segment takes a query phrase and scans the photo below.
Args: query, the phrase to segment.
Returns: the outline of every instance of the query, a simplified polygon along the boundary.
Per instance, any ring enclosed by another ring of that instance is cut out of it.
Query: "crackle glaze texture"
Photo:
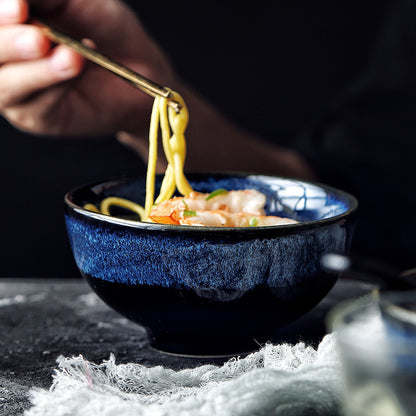
[[[260,285],[266,285],[270,287],[294,286],[303,281],[312,280],[318,270],[320,257],[327,252],[344,253],[347,249],[348,233],[344,223],[333,224],[317,230],[305,230],[300,233],[290,233],[277,236],[259,237],[252,235],[248,238],[240,233],[203,236],[203,230],[184,233],[140,229],[125,227],[109,223],[101,223],[98,228],[96,223],[79,216],[74,216],[66,219],[76,262],[81,272],[108,281],[131,285],[154,285],[166,287],[192,289],[201,296],[212,298],[223,297],[232,299]]]
[[[169,226],[162,226],[151,228],[114,223],[91,217],[86,213],[79,213],[67,209],[66,221],[72,247],[77,265],[82,272],[104,280],[132,285],[159,285],[164,287],[189,288],[206,297],[217,297],[217,290],[226,292],[232,298],[259,285],[267,285],[272,287],[296,285],[302,280],[311,280],[317,270],[320,257],[327,252],[345,253],[348,249],[350,225],[345,218],[320,224],[313,224],[323,219],[331,220],[346,213],[351,207],[350,198],[336,191],[300,181],[263,176],[231,176],[220,175],[209,177],[201,176],[191,182],[195,190],[207,192],[220,188],[231,189],[255,188],[267,194],[267,213],[292,217],[302,222],[303,227],[293,226],[222,230]],[[91,187],[98,200],[109,195],[118,195],[142,202],[144,195],[144,182],[139,180],[118,180]],[[76,199],[87,195],[72,193],[72,202],[81,205],[86,201]]]

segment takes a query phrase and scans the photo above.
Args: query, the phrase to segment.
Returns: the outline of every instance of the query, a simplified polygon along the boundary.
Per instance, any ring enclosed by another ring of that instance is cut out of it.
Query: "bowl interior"
[[[292,218],[302,223],[330,219],[354,211],[357,207],[357,202],[355,198],[347,193],[326,185],[287,178],[276,177],[264,175],[226,174],[189,174],[188,178],[191,185],[196,191],[208,193],[220,188],[231,190],[256,189],[266,195],[266,204],[265,208],[266,214]],[[79,188],[68,193],[66,198],[68,202],[78,207],[82,207],[86,203],[99,204],[102,199],[111,196],[116,196],[128,199],[142,205],[144,204],[146,189],[144,178],[119,178]],[[114,215],[128,219],[133,215],[121,209],[119,211],[115,210]],[[158,176],[156,182],[156,191],[160,186],[162,177]]]

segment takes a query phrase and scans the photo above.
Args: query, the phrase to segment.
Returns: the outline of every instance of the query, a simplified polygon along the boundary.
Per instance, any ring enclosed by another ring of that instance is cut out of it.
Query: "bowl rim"
[[[207,233],[238,233],[243,231],[246,234],[257,234],[269,231],[276,233],[277,229],[283,233],[291,233],[329,225],[344,220],[348,217],[357,212],[359,204],[357,198],[348,192],[332,186],[317,181],[305,180],[300,178],[278,175],[253,173],[239,172],[188,172],[187,176],[189,179],[206,176],[212,176],[247,177],[262,177],[286,180],[302,183],[317,187],[341,197],[346,201],[349,207],[344,213],[327,218],[316,220],[296,223],[271,226],[245,227],[222,227],[200,226],[166,224],[145,222],[125,219],[87,210],[71,201],[71,197],[77,192],[86,189],[122,181],[126,183],[133,180],[141,179],[143,176],[134,176],[128,175],[118,176],[86,183],[73,188],[66,193],[64,197],[64,201],[67,208],[82,216],[101,222],[125,226],[129,228],[152,230],[160,231],[164,230],[176,232],[195,232],[195,231]]]

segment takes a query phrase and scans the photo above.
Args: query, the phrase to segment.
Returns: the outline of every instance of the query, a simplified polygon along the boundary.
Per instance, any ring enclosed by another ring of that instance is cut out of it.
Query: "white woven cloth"
[[[149,368],[139,364],[117,364],[114,355],[99,365],[86,361],[82,356],[70,358],[59,357],[53,383],[49,390],[33,389],[31,393],[32,407],[26,411],[25,416],[111,416],[175,416],[282,415],[286,416],[303,415],[337,415],[340,401],[341,390],[341,365],[336,346],[335,337],[332,333],[324,338],[317,349],[299,343],[295,345],[268,345],[244,358],[231,359],[222,366],[206,365],[195,368],[176,371],[158,366]]]

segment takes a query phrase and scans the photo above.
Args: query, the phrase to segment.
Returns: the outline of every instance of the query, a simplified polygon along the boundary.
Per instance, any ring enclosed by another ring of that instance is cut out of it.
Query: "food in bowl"
[[[188,111],[184,101],[178,93],[170,91],[172,97],[180,105],[180,109],[176,111],[169,107],[169,98],[163,97],[155,97],[150,123],[148,164],[146,178],[146,197],[143,205],[125,198],[114,196],[109,196],[102,200],[99,205],[88,202],[84,205],[84,209],[111,215],[111,207],[122,207],[137,214],[140,221],[182,225],[214,226],[223,227],[242,227],[265,226],[285,224],[294,222],[294,220],[269,215],[265,215],[263,207],[266,199],[262,193],[254,189],[236,190],[217,189],[208,194],[204,194],[194,191],[184,172],[186,149],[185,132],[188,121]],[[161,130],[164,153],[168,164],[159,189],[159,196],[155,199],[155,186],[158,139],[158,131]],[[176,191],[180,193],[182,197],[172,197]]]
[[[264,175],[220,174],[188,174],[189,183],[195,191],[209,194],[219,189],[241,190],[253,188],[266,196],[264,208],[266,214],[295,220],[290,224],[262,227],[220,227],[167,224],[139,221],[131,211],[122,209],[110,216],[84,209],[86,203],[98,204],[107,197],[116,195],[142,205],[146,195],[146,178],[125,178],[109,180],[79,187],[66,195],[66,225],[75,260],[80,271],[95,292],[110,306],[128,318],[148,328],[151,345],[160,350],[190,355],[236,354],[256,349],[259,343],[272,340],[275,331],[303,315],[320,301],[335,283],[336,276],[327,274],[321,269],[320,262],[322,255],[329,252],[348,253],[352,235],[357,202],[354,197],[342,191],[320,184],[292,179]],[[156,189],[161,186],[162,178],[157,176]]]
[[[192,191],[189,195],[182,197],[175,197],[154,206],[149,215],[150,220],[158,223],[184,225],[226,227],[250,227],[265,226],[287,224],[296,222],[295,220],[271,215],[265,215],[264,206],[266,202],[266,196],[258,191],[251,189],[228,191],[223,188],[221,188],[209,193],[203,193]]]

